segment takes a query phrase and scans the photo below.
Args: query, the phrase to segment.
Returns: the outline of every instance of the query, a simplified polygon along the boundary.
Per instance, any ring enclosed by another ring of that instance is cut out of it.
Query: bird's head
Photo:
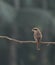
[[[35,27],[35,28],[32,29],[33,32],[38,30],[39,29]]]

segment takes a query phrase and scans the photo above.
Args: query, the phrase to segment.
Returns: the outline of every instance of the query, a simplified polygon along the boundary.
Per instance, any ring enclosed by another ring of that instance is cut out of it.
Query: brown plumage
[[[37,50],[40,50],[39,45],[40,42],[42,38],[42,34],[40,30],[38,29],[40,28],[35,28],[37,27],[33,28],[32,30],[34,33],[34,38],[37,43]]]

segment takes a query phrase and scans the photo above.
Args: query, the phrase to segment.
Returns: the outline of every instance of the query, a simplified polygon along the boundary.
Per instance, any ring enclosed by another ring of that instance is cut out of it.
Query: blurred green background
[[[10,37],[20,40],[26,41],[27,39],[27,41],[30,40],[34,40],[33,35],[32,28],[36,26],[37,27],[39,27],[42,32],[43,36],[42,42],[43,41],[51,41],[55,42],[55,0],[0,0],[0,35],[4,35]],[[0,39],[0,65],[55,65],[55,45],[51,44],[49,46],[43,45],[45,44],[40,44],[40,49],[42,50],[38,51],[36,49],[36,44],[29,43],[27,44],[16,44],[16,42],[14,42],[4,39]]]

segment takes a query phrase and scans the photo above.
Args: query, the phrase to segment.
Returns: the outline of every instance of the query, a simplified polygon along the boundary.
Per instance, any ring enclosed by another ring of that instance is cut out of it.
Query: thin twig
[[[7,40],[13,41],[19,43],[38,43],[35,41],[22,41],[11,38],[7,36],[0,36],[0,38],[5,39],[9,39]],[[42,44],[55,44],[55,42],[39,42]]]

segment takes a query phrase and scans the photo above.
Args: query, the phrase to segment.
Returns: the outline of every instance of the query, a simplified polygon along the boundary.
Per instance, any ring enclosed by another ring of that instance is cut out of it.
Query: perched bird
[[[37,43],[37,50],[40,50],[39,45],[42,38],[42,34],[40,30],[38,30],[40,29],[36,27],[31,30],[34,32],[34,38]]]

